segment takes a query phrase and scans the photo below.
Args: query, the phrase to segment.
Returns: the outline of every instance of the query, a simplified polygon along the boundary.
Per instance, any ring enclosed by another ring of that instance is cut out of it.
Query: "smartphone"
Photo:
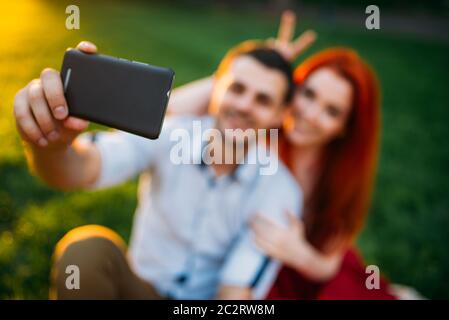
[[[171,69],[154,66],[144,63],[98,54],[89,54],[76,49],[68,49],[65,53],[61,70],[61,76],[70,115],[151,139],[157,139],[160,134],[174,78],[174,73]]]

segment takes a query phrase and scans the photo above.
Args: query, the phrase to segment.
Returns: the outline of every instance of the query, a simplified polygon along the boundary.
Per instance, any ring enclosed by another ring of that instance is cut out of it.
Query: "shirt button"
[[[183,284],[187,281],[188,277],[186,274],[182,274],[180,275],[176,278],[176,282],[179,284]]]
[[[208,184],[210,188],[214,188],[216,184],[216,182],[214,178],[209,178],[208,183]]]

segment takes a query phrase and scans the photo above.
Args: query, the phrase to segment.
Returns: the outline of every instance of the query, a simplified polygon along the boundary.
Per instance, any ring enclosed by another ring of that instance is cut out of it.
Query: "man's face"
[[[283,106],[285,94],[288,87],[288,83],[285,75],[278,70],[267,67],[253,57],[245,55],[235,57],[229,68],[216,80],[211,99],[211,108],[217,111],[217,127],[223,134],[225,129],[267,129],[280,127],[284,110]]]

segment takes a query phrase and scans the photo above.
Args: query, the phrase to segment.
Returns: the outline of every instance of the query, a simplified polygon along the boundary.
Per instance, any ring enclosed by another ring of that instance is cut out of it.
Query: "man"
[[[298,187],[284,166],[280,165],[272,175],[261,175],[261,163],[250,164],[260,147],[247,140],[241,130],[278,128],[281,123],[283,107],[292,95],[291,67],[276,51],[248,43],[231,51],[222,61],[216,74],[210,107],[217,111],[216,118],[201,118],[202,129],[217,129],[221,134],[230,129],[238,132],[230,138],[214,139],[205,147],[191,148],[192,164],[178,164],[170,158],[175,143],[171,134],[180,129],[192,134],[192,119],[187,117],[168,119],[158,140],[153,141],[119,131],[79,135],[88,126],[86,121],[69,117],[59,73],[46,68],[39,79],[34,80],[16,95],[14,109],[18,129],[27,146],[29,163],[38,175],[50,185],[65,190],[80,188],[93,189],[115,185],[143,172],[139,189],[139,203],[135,218],[128,257],[122,240],[112,230],[99,226],[84,226],[71,231],[57,244],[54,257],[51,298],[150,299],[164,298],[205,299],[214,298],[233,299],[262,298],[276,275],[278,263],[268,260],[255,245],[247,228],[247,223],[251,215],[259,212],[282,223],[285,211],[300,212],[301,194]],[[214,155],[214,150],[235,151],[243,146],[244,162],[235,155],[232,163],[210,162],[205,154]],[[77,267],[80,273],[79,289],[66,285],[66,269]],[[89,53],[96,52],[95,45],[83,41],[78,48]]]

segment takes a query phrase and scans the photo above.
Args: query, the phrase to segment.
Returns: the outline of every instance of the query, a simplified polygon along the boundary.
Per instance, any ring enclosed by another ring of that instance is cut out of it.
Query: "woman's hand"
[[[293,61],[313,43],[316,39],[317,35],[313,30],[308,30],[304,32],[294,40],[293,39],[295,29],[296,19],[294,12],[290,11],[285,11],[282,15],[277,38],[268,40],[268,44],[281,53],[282,56],[289,61]]]
[[[273,258],[280,260],[284,264],[294,268],[299,268],[298,263],[304,262],[307,254],[308,256],[310,246],[305,238],[303,222],[298,219],[293,213],[287,212],[289,222],[289,226],[285,227],[267,218],[260,214],[256,215],[251,222],[251,228],[254,233],[254,238],[256,243],[265,253]]]
[[[289,221],[289,226],[285,227],[278,224],[259,214],[255,216],[251,222],[251,226],[257,246],[271,257],[279,260],[285,265],[296,270],[308,278],[314,281],[326,281],[335,276],[339,270],[346,249],[343,245],[339,248],[328,254],[324,254],[314,248],[306,239],[304,225],[296,216],[288,211]]]

